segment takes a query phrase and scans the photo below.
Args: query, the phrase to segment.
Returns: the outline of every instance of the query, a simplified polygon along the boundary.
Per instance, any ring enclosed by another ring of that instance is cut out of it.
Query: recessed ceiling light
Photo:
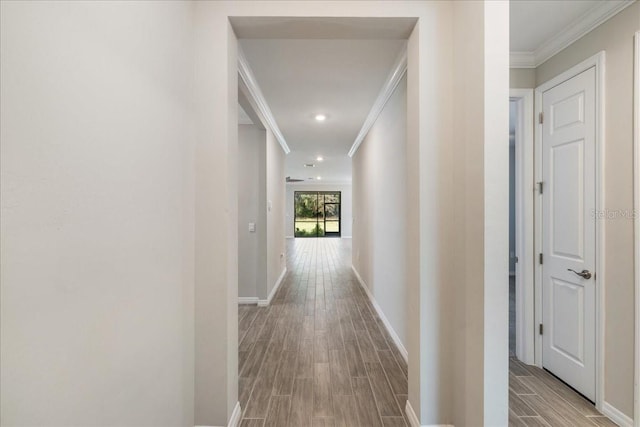
[[[319,156],[315,159],[320,162],[324,160],[325,159],[321,156]]]
[[[325,121],[327,117],[323,114],[318,114],[315,116],[315,120],[320,122]]]
[[[322,179],[321,176],[317,176],[316,178],[317,180],[321,180]]]

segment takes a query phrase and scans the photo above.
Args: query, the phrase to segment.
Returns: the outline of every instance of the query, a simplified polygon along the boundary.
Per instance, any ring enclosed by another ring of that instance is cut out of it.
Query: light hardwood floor
[[[384,427],[409,426],[404,411],[407,394],[407,365],[351,271],[351,240],[330,238],[322,239],[288,239],[288,273],[269,307],[239,306],[239,399],[243,412],[242,427],[290,426],[295,427],[313,426]],[[555,426],[615,425],[598,413],[592,405],[553,377],[540,369],[526,366],[512,359],[510,366],[510,426]]]
[[[350,241],[343,239],[289,239],[288,256],[288,273],[269,307],[239,306],[239,343],[240,401],[243,412],[242,426],[349,426],[407,426],[404,411],[407,393],[407,366],[350,269]]]
[[[518,427],[525,426],[567,427],[580,426],[615,426],[617,425],[597,411],[594,405],[546,371],[536,367],[525,365],[516,359],[511,358],[509,371],[509,425]]]

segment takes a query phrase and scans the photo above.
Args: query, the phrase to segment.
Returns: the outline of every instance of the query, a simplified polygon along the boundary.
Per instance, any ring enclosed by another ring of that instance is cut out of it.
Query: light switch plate
[[[252,222],[248,224],[248,231],[251,232],[255,232],[256,230],[256,224]]]

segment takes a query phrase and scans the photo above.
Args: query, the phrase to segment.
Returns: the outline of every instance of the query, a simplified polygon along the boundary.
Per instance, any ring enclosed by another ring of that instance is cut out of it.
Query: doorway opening
[[[602,113],[601,107],[603,53],[594,56],[535,89],[536,111],[532,111],[531,90],[511,90],[510,101],[516,100],[527,111],[524,115],[516,105],[515,148],[515,249],[515,353],[510,360],[510,418],[517,425],[522,417],[542,417],[549,424],[557,423],[547,411],[551,401],[555,407],[564,406],[578,409],[570,419],[574,425],[611,423],[606,416],[616,419],[603,403],[602,376],[602,309],[600,305],[604,284],[598,274],[598,288],[594,288],[596,271],[602,271],[602,255],[599,244],[602,240],[602,229],[592,215],[602,209],[601,187]],[[531,138],[534,119],[537,128],[535,144]],[[528,404],[528,409],[517,411],[521,402]],[[518,129],[522,123],[527,130],[523,133]]]
[[[294,215],[295,237],[341,237],[341,191],[296,191],[294,195]]]
[[[509,123],[509,173],[510,177],[509,216],[509,252],[510,256],[508,284],[509,294],[509,355],[529,365],[535,364],[534,333],[534,226],[534,195],[531,190],[534,186],[534,140],[533,136],[534,94],[533,89],[511,89],[509,103],[510,118]]]
[[[516,161],[515,129],[518,111],[518,105],[516,100],[510,100],[509,105],[509,279],[509,357],[516,357],[516,266],[518,259],[516,252],[516,187],[515,183],[517,173],[515,159]]]
[[[417,22],[407,21],[404,37],[388,39],[283,38],[259,38],[242,30],[243,23],[234,18],[240,70],[241,95],[247,98],[266,130],[266,194],[264,207],[267,259],[273,252],[269,243],[286,242],[284,275],[271,287],[274,275],[266,278],[268,297],[253,307],[247,304],[238,308],[238,399],[241,424],[307,425],[325,421],[345,425],[382,425],[384,415],[404,425],[404,413],[408,403],[408,367],[404,354],[388,331],[387,323],[367,322],[366,336],[357,335],[351,320],[360,318],[361,306],[345,299],[347,294],[360,297],[369,303],[369,296],[352,270],[351,256],[352,234],[352,163],[350,149],[370,114],[376,113],[370,128],[384,112],[371,109],[371,103],[389,88],[392,95],[403,75],[407,65],[406,40]],[[365,345],[372,362],[380,360],[370,336],[378,338],[377,344],[384,347],[383,361],[390,370],[371,371],[379,381],[380,389],[371,389],[370,372],[353,366],[365,367],[359,348]],[[353,411],[355,394],[369,390],[357,397],[372,409],[363,414]],[[350,307],[348,325],[339,318],[338,307]],[[246,222],[239,225],[239,234],[255,238],[251,224],[247,230]],[[381,410],[376,406],[382,396],[394,395],[388,406]],[[273,196],[275,186],[286,192],[285,203]],[[280,132],[275,132],[276,122],[281,128],[281,151],[274,144]],[[248,270],[248,258],[240,255],[239,269]],[[393,120],[393,135],[404,127],[401,120]],[[243,169],[238,178],[240,185],[253,171]],[[403,106],[392,111],[412,111],[404,94]],[[276,222],[285,221],[285,234],[271,226]],[[328,379],[340,388],[321,389]],[[353,390],[352,375],[364,380]],[[312,400],[298,398],[309,389],[312,393]],[[378,22],[371,22],[372,36],[378,33]],[[269,182],[269,178],[276,169],[281,176]],[[239,156],[239,164],[251,166],[244,157]],[[328,24],[320,20],[315,28],[321,28]],[[388,200],[387,193],[380,191],[381,199]],[[295,22],[307,23],[308,19],[295,18]],[[400,176],[405,177],[405,168],[398,168]],[[283,24],[288,33],[291,19]],[[373,210],[367,210],[362,217],[374,214]],[[316,178],[308,178],[312,167]],[[399,186],[397,192],[406,191],[406,186]],[[346,356],[354,355],[351,366]],[[335,23],[326,30],[333,33]],[[285,208],[285,216],[276,212]],[[244,111],[251,116],[252,107]],[[349,333],[345,342],[342,332]],[[397,152],[399,147],[387,144]]]

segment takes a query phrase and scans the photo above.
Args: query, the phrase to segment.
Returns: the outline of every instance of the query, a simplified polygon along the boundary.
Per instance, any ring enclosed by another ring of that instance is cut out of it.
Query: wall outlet
[[[252,222],[251,221],[248,225],[248,231],[253,233],[254,232],[256,231],[256,224]]]

